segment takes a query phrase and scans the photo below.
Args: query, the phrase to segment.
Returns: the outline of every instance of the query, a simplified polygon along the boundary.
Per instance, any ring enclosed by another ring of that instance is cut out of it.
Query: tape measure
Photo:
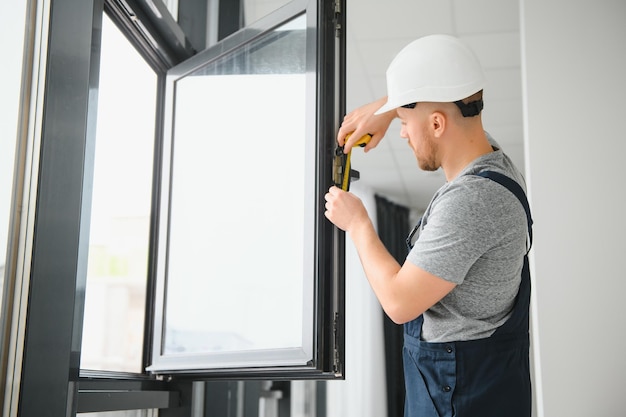
[[[361,177],[358,171],[351,169],[351,156],[352,148],[346,155],[343,151],[343,147],[337,146],[333,164],[333,180],[335,185],[345,191],[348,191],[351,180],[357,180]],[[371,139],[371,135],[366,134],[355,143],[355,146],[364,147]],[[349,139],[350,135],[346,136],[346,140]]]

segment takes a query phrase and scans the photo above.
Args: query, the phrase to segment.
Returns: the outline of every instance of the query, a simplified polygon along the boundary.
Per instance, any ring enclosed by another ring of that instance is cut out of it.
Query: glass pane
[[[195,70],[176,82],[175,115],[173,138],[166,277],[166,296],[161,354],[165,356],[201,356],[204,367],[286,364],[302,365],[311,360],[313,324],[313,263],[312,242],[305,246],[305,237],[312,241],[313,185],[311,166],[306,163],[306,143],[314,144],[313,132],[307,132],[305,121],[307,97],[305,18],[301,17],[227,56]]]
[[[98,113],[86,296],[81,359],[81,368],[112,371],[142,372],[142,363],[150,220],[157,76],[106,15],[103,20],[100,78],[98,97]]]
[[[242,0],[243,8],[243,27],[247,26],[265,16],[278,9],[291,1],[292,0]]]

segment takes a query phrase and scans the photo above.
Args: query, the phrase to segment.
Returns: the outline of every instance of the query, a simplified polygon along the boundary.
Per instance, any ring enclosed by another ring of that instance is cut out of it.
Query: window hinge
[[[338,376],[343,374],[342,364],[340,359],[339,350],[338,345],[339,347],[339,337],[338,333],[339,331],[338,327],[339,313],[335,311],[334,315],[333,326],[333,372]]]
[[[334,14],[335,36],[338,38],[342,37],[341,36],[342,27],[341,24],[341,18],[340,20],[342,7],[341,6],[341,0],[335,0],[334,3]]]

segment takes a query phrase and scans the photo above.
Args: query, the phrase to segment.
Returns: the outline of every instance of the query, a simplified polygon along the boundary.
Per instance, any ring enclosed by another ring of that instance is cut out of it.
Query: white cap
[[[386,73],[388,100],[375,114],[380,114],[407,104],[418,102],[453,102],[464,99],[483,89],[486,81],[482,66],[472,51],[457,38],[447,35],[431,35],[414,40],[399,52],[389,66]]]

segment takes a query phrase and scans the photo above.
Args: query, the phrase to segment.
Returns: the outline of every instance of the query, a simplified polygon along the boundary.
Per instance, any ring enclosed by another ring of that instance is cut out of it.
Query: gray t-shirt
[[[525,211],[516,196],[503,186],[489,179],[471,175],[486,170],[496,171],[505,174],[517,182],[525,189],[524,179],[512,162],[500,149],[475,159],[458,176],[441,187],[435,194],[423,216],[417,239],[406,260],[437,276],[457,285],[448,295],[424,313],[422,339],[431,342],[442,342],[481,339],[489,336],[509,317],[519,286],[527,239],[527,223]],[[497,145],[492,139],[492,145],[498,149]]]

